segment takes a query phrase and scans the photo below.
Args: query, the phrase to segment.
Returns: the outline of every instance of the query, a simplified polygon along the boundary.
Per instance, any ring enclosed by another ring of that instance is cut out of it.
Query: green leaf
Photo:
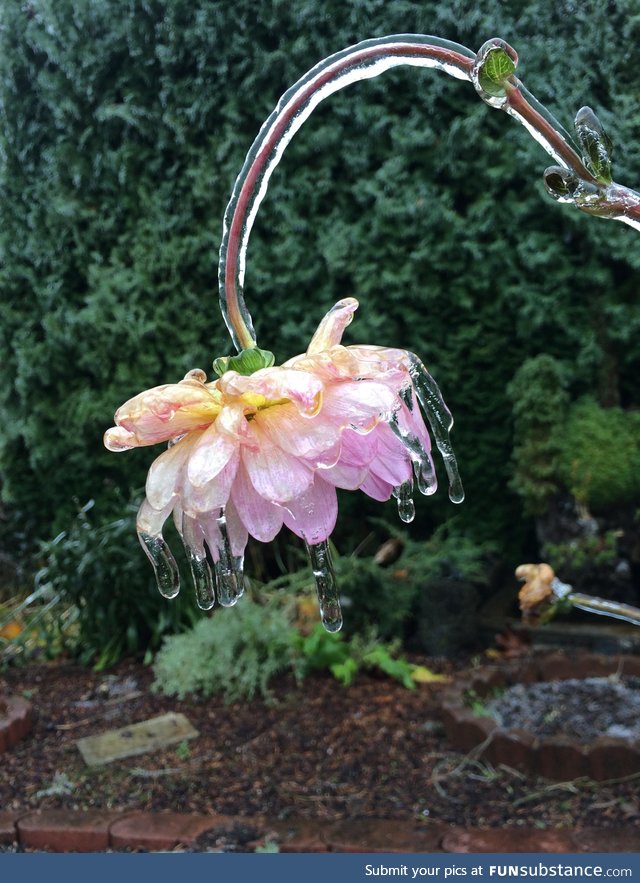
[[[358,673],[359,667],[358,663],[353,657],[349,657],[343,663],[336,663],[330,666],[330,670],[334,677],[338,680],[345,686],[350,686]]]
[[[225,372],[233,370],[242,375],[250,375],[263,368],[267,368],[273,366],[275,358],[273,353],[256,347],[244,350],[236,356],[219,357],[213,361],[213,369],[218,376],[222,376]]]
[[[500,97],[505,95],[504,82],[515,72],[516,66],[514,61],[502,47],[496,47],[489,50],[479,70],[478,79],[481,88],[490,95]]]

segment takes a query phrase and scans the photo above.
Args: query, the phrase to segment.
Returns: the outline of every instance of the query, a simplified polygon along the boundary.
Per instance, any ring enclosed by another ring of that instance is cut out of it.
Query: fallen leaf
[[[445,683],[450,681],[450,677],[447,675],[438,674],[423,666],[416,665],[412,666],[411,677],[412,680],[417,683]]]
[[[23,630],[22,626],[17,621],[10,621],[0,629],[0,637],[11,640],[19,636]]]

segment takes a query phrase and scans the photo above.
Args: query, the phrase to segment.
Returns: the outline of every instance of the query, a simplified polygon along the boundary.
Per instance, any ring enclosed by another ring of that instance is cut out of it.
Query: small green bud
[[[506,95],[505,83],[515,72],[517,60],[514,50],[502,41],[492,40],[485,44],[478,54],[480,62],[477,68],[477,81],[479,86],[487,95],[500,98]]]
[[[578,189],[579,183],[577,176],[571,171],[561,166],[551,166],[545,170],[543,177],[544,183],[548,192],[551,196],[559,201],[572,201]]]
[[[576,134],[583,151],[583,161],[591,173],[603,183],[611,183],[611,156],[613,145],[611,140],[604,130],[598,118],[591,108],[585,106],[578,111],[574,123]]]
[[[250,375],[263,368],[273,367],[275,360],[274,353],[255,347],[241,351],[238,355],[221,357],[216,358],[213,363],[213,370],[220,378],[225,372],[233,370],[242,375]]]

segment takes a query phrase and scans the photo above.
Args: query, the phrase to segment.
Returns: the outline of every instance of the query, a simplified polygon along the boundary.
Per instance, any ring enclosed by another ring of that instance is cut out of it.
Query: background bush
[[[196,0],[33,0],[3,5],[0,15],[0,304],[0,470],[6,517],[0,528],[4,545],[25,557],[33,553],[34,539],[69,530],[80,500],[94,499],[93,524],[112,524],[143,482],[153,452],[110,455],[100,440],[117,405],[141,389],[173,380],[231,350],[216,304],[215,266],[225,205],[249,144],[281,93],[320,58],[360,39],[392,32],[432,32],[476,48],[496,34],[513,43],[522,60],[518,73],[567,127],[582,104],[591,103],[615,141],[615,179],[637,187],[640,175],[640,111],[637,100],[640,59],[640,21],[633,0],[583,5],[565,0],[531,0],[483,10],[469,0],[339,0],[279,2]],[[472,88],[431,71],[404,68],[351,87],[323,104],[293,141],[275,175],[251,240],[246,289],[261,344],[282,359],[301,351],[323,313],[339,298],[356,294],[363,306],[346,339],[406,347],[419,352],[438,381],[456,418],[454,438],[467,492],[466,504],[454,509],[443,494],[419,503],[415,530],[424,537],[441,521],[455,519],[459,530],[479,540],[497,540],[508,558],[518,557],[532,531],[513,486],[514,416],[506,388],[522,364],[543,352],[557,361],[570,402],[590,393],[602,407],[637,407],[640,358],[637,234],[622,225],[592,219],[546,198],[539,176],[550,160],[522,129],[478,100]],[[381,510],[360,495],[344,495],[336,544],[348,551],[367,535],[367,515]],[[93,588],[109,603],[112,578]],[[145,579],[136,573],[129,591],[144,594]]]

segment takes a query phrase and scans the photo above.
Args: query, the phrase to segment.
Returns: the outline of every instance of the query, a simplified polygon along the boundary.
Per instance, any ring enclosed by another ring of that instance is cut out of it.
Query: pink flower
[[[306,352],[277,367],[262,368],[246,376],[231,369],[209,384],[203,371],[191,370],[181,382],[149,389],[126,402],[115,414],[116,426],[105,433],[105,446],[113,452],[168,441],[170,446],[151,465],[146,484],[146,498],[139,511],[137,525],[140,539],[156,570],[162,593],[172,598],[179,589],[177,566],[162,536],[162,526],[171,513],[185,545],[202,607],[214,604],[214,586],[207,559],[207,547],[214,566],[220,603],[233,604],[242,590],[242,557],[249,535],[268,543],[285,525],[308,544],[320,584],[325,575],[325,625],[333,617],[339,629],[337,604],[326,543],[337,519],[336,488],[359,489],[380,502],[396,494],[403,519],[412,519],[411,485],[414,468],[423,493],[434,493],[436,486],[428,433],[416,401],[415,370],[418,360],[405,351],[364,346],[340,346],[342,334],[358,305],[351,297],[340,302],[323,319]]]

